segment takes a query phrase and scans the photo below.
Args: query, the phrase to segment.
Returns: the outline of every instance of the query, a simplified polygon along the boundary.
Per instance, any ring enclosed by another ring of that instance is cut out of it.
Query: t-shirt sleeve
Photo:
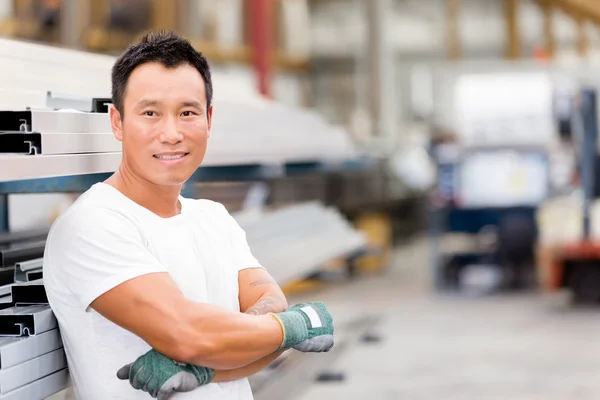
[[[51,273],[56,282],[72,293],[84,310],[98,297],[115,287],[131,279],[147,274],[167,271],[145,247],[143,237],[134,223],[118,212],[107,209],[90,207],[70,215],[60,221],[49,237],[46,249]]]
[[[233,217],[222,204],[219,204],[222,210],[228,228],[235,261],[235,266],[238,271],[249,268],[265,268],[256,258],[253,254],[247,240],[246,233]]]

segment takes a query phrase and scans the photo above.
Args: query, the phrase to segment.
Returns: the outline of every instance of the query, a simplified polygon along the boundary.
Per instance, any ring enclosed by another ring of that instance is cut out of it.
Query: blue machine
[[[537,235],[535,217],[538,205],[549,195],[548,157],[542,148],[504,147],[489,148],[473,148],[457,152],[453,159],[438,159],[438,194],[432,203],[431,238],[434,268],[435,284],[438,290],[451,290],[464,291],[468,285],[477,285],[479,280],[480,289],[487,292],[500,289],[509,290],[531,286],[534,268],[534,246]],[[445,253],[441,248],[443,234],[460,233],[470,235],[474,244],[470,250]]]

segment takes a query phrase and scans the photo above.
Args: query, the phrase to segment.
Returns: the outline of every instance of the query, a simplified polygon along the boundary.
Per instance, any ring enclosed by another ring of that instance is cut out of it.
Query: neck
[[[118,190],[133,201],[161,217],[166,218],[172,217],[180,213],[180,203],[178,199],[180,194],[182,185],[171,186],[165,187],[154,184],[132,173],[125,165],[121,164],[118,170],[105,182]]]

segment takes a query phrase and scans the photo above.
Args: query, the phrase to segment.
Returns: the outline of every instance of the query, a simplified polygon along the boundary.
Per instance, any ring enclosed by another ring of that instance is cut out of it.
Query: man
[[[328,351],[333,345],[333,321],[324,304],[316,302],[288,307],[283,293],[268,273],[252,255],[242,230],[221,204],[205,200],[186,199],[180,196],[182,185],[200,165],[205,154],[212,121],[212,84],[208,63],[188,42],[171,33],[148,34],[137,44],[131,46],[115,63],[112,73],[113,106],[110,115],[113,132],[122,143],[122,162],[117,172],[106,181],[92,186],[55,222],[49,234],[44,259],[44,281],[50,303],[58,320],[77,398],[85,400],[166,398],[214,400],[253,399],[247,377],[267,366],[283,351],[289,348],[314,352]]]

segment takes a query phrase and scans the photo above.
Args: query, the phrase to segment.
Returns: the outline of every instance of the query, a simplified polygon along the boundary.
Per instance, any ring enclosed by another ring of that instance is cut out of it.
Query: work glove
[[[117,377],[122,380],[128,380],[133,388],[147,392],[154,398],[161,400],[167,400],[174,394],[178,392],[189,392],[203,385],[210,383],[214,377],[214,370],[207,368],[176,362],[153,349],[138,358],[135,362],[123,366],[117,373]]]
[[[284,338],[281,348],[293,348],[302,352],[327,352],[334,346],[334,334],[333,318],[322,302],[308,302],[294,305],[283,312],[270,314],[278,319],[282,327],[284,334]]]

